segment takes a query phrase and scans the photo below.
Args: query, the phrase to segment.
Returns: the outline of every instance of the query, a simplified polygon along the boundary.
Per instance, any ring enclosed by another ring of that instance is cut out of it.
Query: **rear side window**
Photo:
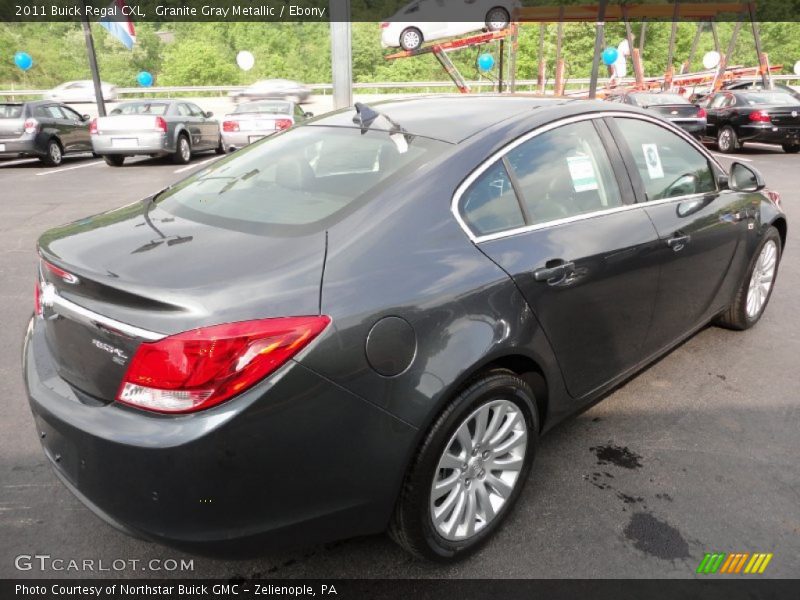
[[[711,166],[705,156],[680,136],[656,124],[636,119],[617,117],[615,120],[633,156],[638,171],[644,185],[648,202],[693,194],[716,192],[716,182]]]
[[[327,226],[376,196],[385,183],[399,179],[450,145],[419,136],[412,138],[405,144],[394,141],[386,132],[370,131],[362,135],[357,128],[305,127],[288,130],[247,147],[203,170],[168,190],[158,198],[159,206],[179,216],[194,220],[241,231],[274,235],[298,235]]]
[[[486,235],[525,226],[525,222],[521,208],[508,174],[502,161],[498,161],[477,178],[462,196],[461,201],[461,213],[464,220],[471,230],[477,235]]]
[[[22,117],[24,105],[18,104],[0,104],[0,118],[5,119],[17,119]]]

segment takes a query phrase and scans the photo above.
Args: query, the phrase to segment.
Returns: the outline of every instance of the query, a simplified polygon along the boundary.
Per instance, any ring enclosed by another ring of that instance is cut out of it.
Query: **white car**
[[[93,80],[82,80],[65,82],[43,94],[44,99],[67,103],[92,103],[96,101]],[[101,90],[104,101],[114,101],[118,99],[117,88],[112,84],[101,82]]]
[[[520,6],[519,0],[415,0],[402,8],[387,21],[381,23],[381,43],[384,48],[393,47],[400,47],[406,50],[415,50],[421,47],[423,43],[449,37],[457,36],[480,30],[499,31],[509,26],[514,9]],[[455,15],[464,20],[457,22],[447,21]]]

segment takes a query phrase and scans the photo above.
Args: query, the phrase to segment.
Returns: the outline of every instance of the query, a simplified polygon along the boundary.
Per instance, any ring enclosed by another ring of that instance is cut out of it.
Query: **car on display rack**
[[[43,98],[47,100],[69,103],[92,103],[96,102],[96,98],[93,80],[68,81],[61,84],[43,94]],[[119,97],[116,86],[101,81],[101,88],[103,100],[107,102],[116,101]]]
[[[229,95],[235,103],[264,99],[283,99],[298,104],[304,103],[309,100],[311,93],[311,89],[299,82],[285,79],[269,79],[267,80],[260,80],[241,90],[230,92]]]
[[[36,157],[47,166],[57,166],[61,164],[64,156],[69,154],[92,152],[92,147],[89,132],[90,116],[79,114],[68,106],[50,101],[32,101],[19,103],[7,102],[0,103],[0,158]]]
[[[119,104],[108,116],[95,118],[90,125],[91,141],[94,152],[112,166],[122,166],[126,157],[142,155],[157,156],[170,155],[176,164],[187,164],[194,153],[212,150],[222,154],[224,150],[218,121],[212,118],[214,113],[204,111],[192,102],[181,100],[138,100]]]
[[[719,91],[702,101],[707,113],[707,127],[704,139],[715,142],[721,152],[730,153],[740,150],[745,142],[755,142],[780,145],[786,153],[800,153],[800,99],[789,93],[780,90],[734,91]]]
[[[313,114],[302,110],[300,105],[288,101],[272,100],[250,102],[238,105],[233,112],[224,116],[221,125],[223,145],[226,150],[235,150],[310,118]]]
[[[706,131],[706,112],[704,108],[695,105],[677,93],[661,93],[637,91],[633,91],[611,96],[606,100],[637,106],[649,110],[667,120],[691,134],[699,137]]]
[[[601,102],[515,96],[462,96],[395,100],[331,112],[255,143],[136,203],[48,231],[39,238],[34,310],[23,344],[24,380],[44,452],[65,485],[97,514],[128,533],[189,550],[256,549],[389,531],[394,540],[415,555],[446,562],[466,556],[494,535],[527,484],[540,435],[591,403],[710,323],[744,331],[759,322],[772,293],[788,227],[777,196],[751,166],[735,161],[727,172],[695,138],[643,109]]]
[[[491,31],[501,31],[509,26],[515,8],[521,6],[517,0],[458,0],[446,3],[441,0],[417,0],[406,5],[386,21],[381,23],[381,43],[384,48],[399,47],[405,50],[416,50],[426,42],[462,35],[484,29]],[[458,21],[452,21],[454,15],[458,16]]]

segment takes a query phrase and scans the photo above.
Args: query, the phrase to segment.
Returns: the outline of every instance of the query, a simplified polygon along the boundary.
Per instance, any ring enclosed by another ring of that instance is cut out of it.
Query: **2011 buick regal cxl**
[[[313,119],[231,155],[144,201],[52,230],[41,236],[36,305],[24,348],[24,373],[35,421],[46,453],[64,484],[102,518],[135,535],[197,550],[218,544],[311,542],[388,530],[396,541],[416,555],[444,561],[466,556],[495,532],[521,494],[543,431],[590,403],[711,321],[739,330],[757,323],[770,297],[786,235],[786,216],[756,170],[736,162],[727,174],[700,144],[673,126],[634,107],[557,99],[485,96],[421,98],[352,108]]]

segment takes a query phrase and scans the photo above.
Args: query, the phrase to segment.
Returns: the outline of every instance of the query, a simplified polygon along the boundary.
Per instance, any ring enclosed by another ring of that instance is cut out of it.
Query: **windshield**
[[[160,207],[180,217],[241,231],[274,235],[298,235],[323,228],[339,220],[376,195],[383,185],[403,176],[445,148],[449,144],[426,138],[399,135],[399,140],[379,131],[368,131],[363,135],[355,128],[313,126],[292,129],[247,147],[176,185],[156,198]]]
[[[123,104],[111,111],[110,115],[135,115],[139,114],[156,115],[163,115],[166,113],[168,105],[163,103],[139,102],[135,103]]]
[[[800,102],[797,98],[790,94],[785,92],[769,91],[764,91],[762,92],[751,92],[742,95],[745,101],[749,105],[769,104],[773,105],[796,105]]]
[[[255,103],[249,103],[237,106],[237,107],[233,114],[249,113],[274,114],[291,114],[291,105],[285,102],[257,102]]]
[[[636,103],[640,106],[671,105],[674,104],[689,104],[688,100],[676,94],[636,94],[634,97]]]
[[[0,118],[11,119],[16,119],[21,117],[23,111],[24,105],[20,104],[0,104]]]

